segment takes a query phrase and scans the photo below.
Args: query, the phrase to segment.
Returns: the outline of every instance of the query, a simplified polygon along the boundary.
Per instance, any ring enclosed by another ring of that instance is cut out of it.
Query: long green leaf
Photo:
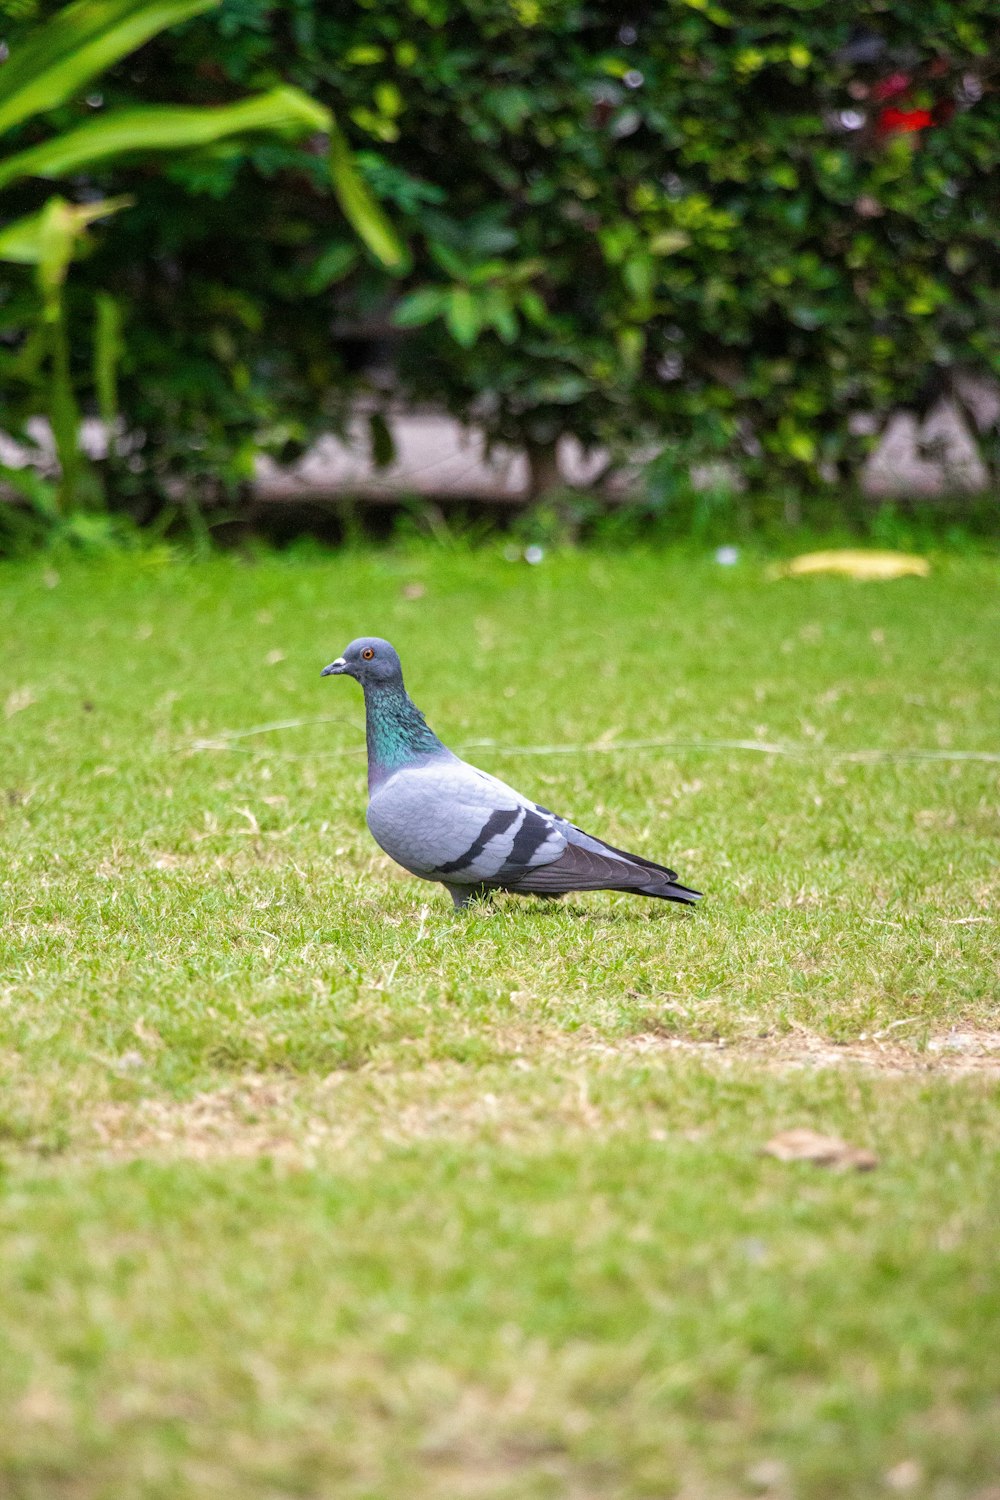
[[[311,131],[325,131],[331,123],[330,112],[293,87],[282,87],[229,105],[204,107],[154,106],[114,111],[0,162],[0,188],[20,178],[32,176],[50,178],[61,177],[105,159],[148,151],[180,150],[211,145],[227,137],[255,131],[301,134]]]
[[[15,263],[39,265],[44,259],[52,237],[52,222],[50,216],[55,205],[59,214],[73,229],[72,239],[80,240],[89,225],[99,219],[107,217],[132,204],[132,198],[123,196],[80,205],[72,205],[57,197],[50,199],[42,210],[15,221],[0,231],[0,260]]]
[[[51,340],[48,414],[60,469],[58,489],[60,508],[65,515],[73,508],[84,460],[78,444],[81,415],[74,393],[70,365],[69,340],[60,285],[47,312]]]
[[[23,44],[16,47],[0,71],[0,134],[43,111],[52,109],[86,86],[95,76],[163,30],[218,5],[221,0],[76,0],[27,37]]]
[[[41,242],[42,210],[15,221],[0,231],[0,261],[22,264],[37,264],[41,257]]]
[[[42,299],[44,325],[47,331],[49,370],[47,410],[60,467],[58,492],[60,507],[65,514],[72,506],[80,471],[80,456],[77,439],[81,416],[73,392],[63,293],[66,274],[78,241],[86,230],[70,203],[57,196],[49,199],[38,217],[38,252],[36,276]]]
[[[336,241],[321,252],[308,274],[306,282],[307,291],[317,295],[341,280],[353,270],[359,260],[359,250],[355,242]]]
[[[122,337],[122,316],[120,304],[110,294],[102,292],[95,297],[95,326],[93,350],[93,371],[100,415],[108,430],[109,442],[114,443],[114,426],[118,412],[117,375],[119,365],[124,349]]]
[[[404,245],[356,170],[348,144],[336,126],[331,121],[330,132],[329,165],[331,180],[344,215],[373,254],[389,269],[402,272],[409,267],[409,255]]]

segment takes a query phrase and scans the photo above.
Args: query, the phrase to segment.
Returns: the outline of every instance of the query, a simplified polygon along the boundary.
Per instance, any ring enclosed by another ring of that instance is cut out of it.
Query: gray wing
[[[558,859],[568,843],[557,817],[537,807],[507,785],[462,762],[455,760],[400,770],[378,789],[368,805],[367,824],[384,852],[414,874],[456,885],[502,884],[523,877],[527,872]]]
[[[564,836],[568,844],[616,863],[643,866],[669,876],[672,880],[677,878],[677,873],[657,863],[611,845],[605,841],[589,834],[568,820],[537,804],[531,804],[537,812],[551,818],[556,827]]]
[[[697,903],[700,893],[679,883],[676,872],[655,862],[605,843],[535,804],[535,810],[553,818],[557,828],[566,837],[566,848],[557,858],[524,872],[507,883],[504,888],[523,894],[558,896],[569,892],[607,889],[629,892],[685,904]]]

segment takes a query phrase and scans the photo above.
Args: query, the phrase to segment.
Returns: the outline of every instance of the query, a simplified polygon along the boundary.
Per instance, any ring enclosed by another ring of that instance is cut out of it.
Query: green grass
[[[935,1500],[995,1500],[1000,1471],[998,867],[1000,565],[988,556],[938,556],[931,578],[862,586],[835,579],[771,582],[753,557],[731,571],[675,553],[553,554],[534,569],[482,552],[425,549],[182,563],[155,552],[105,563],[0,568],[0,1279],[0,1495],[17,1500],[282,1500],[302,1496],[359,1500],[719,1500],[751,1494],[826,1500],[900,1492]],[[361,693],[318,670],[359,633],[387,634],[401,650],[411,693],[448,744],[598,833],[674,866],[707,896],[697,912],[605,893],[547,905],[509,897],[455,918],[447,894],[395,870],[366,835]],[[877,1151],[874,1173],[837,1173],[760,1156],[770,1135],[799,1124]],[[727,748],[721,741],[765,742],[796,753]]]

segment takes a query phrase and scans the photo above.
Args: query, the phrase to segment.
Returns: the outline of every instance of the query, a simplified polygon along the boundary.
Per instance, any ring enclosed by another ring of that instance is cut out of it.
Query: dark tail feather
[[[700,899],[700,893],[677,883],[675,872],[636,857],[613,858],[574,844],[568,844],[561,856],[548,864],[525,872],[515,879],[500,883],[500,888],[517,893],[548,895],[564,894],[572,891],[613,890],[691,904]]]
[[[702,897],[702,893],[678,883],[676,871],[629,851],[622,850],[599,839],[600,843],[612,853],[627,859],[631,864],[661,877],[660,883],[640,889],[639,893],[689,904],[696,904]],[[665,885],[661,882],[664,877],[670,883]]]
[[[642,893],[654,896],[687,904],[696,904],[702,897],[702,893],[677,883],[673,883],[660,890],[650,890]]]

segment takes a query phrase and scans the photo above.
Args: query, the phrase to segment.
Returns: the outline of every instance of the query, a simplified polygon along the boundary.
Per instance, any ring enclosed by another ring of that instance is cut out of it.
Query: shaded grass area
[[[2,1210],[6,1319],[14,1330],[6,1384],[24,1392],[5,1438],[8,1483],[47,1494],[90,1492],[122,1493],[138,1483],[153,1493],[500,1495],[730,1493],[773,1487],[815,1494],[868,1495],[894,1463],[919,1464],[932,1488],[945,1477],[965,1493],[995,1470],[998,1378],[995,1234],[983,1211],[998,1191],[995,1105],[981,1088],[964,1091],[959,1124],[951,1087],[879,1087],[831,1078],[776,1084],[685,1069],[678,1077],[633,1076],[630,1103],[673,1125],[656,1140],[648,1130],[554,1127],[532,1152],[491,1139],[369,1151],[295,1171],[264,1161],[51,1168],[9,1187]],[[869,1136],[886,1154],[879,1172],[849,1179],[759,1160],[751,1144],[776,1120],[806,1113]],[[764,1463],[781,1484],[756,1486],[752,1474]]]
[[[483,553],[428,549],[180,563],[156,553],[98,566],[9,567],[0,572],[0,758],[0,1160],[0,1488],[16,1496],[580,1496],[987,1495],[998,1482],[998,1072],[989,1063],[997,1011],[998,781],[1000,750],[1000,568],[989,557],[938,557],[931,579],[863,586],[825,578],[771,584],[754,559],[733,570],[654,552],[552,554],[534,569]],[[361,695],[318,670],[359,633],[387,634],[401,651],[411,693],[448,744],[612,841],[672,864],[707,896],[696,913],[608,894],[544,905],[504,898],[455,920],[446,894],[396,872],[365,833]],[[759,1156],[774,1131],[801,1123],[876,1149],[875,1173],[835,1176]],[[944,1071],[949,1034],[979,1041],[980,1071]],[[818,1068],[791,1051],[802,1040],[845,1063]]]

